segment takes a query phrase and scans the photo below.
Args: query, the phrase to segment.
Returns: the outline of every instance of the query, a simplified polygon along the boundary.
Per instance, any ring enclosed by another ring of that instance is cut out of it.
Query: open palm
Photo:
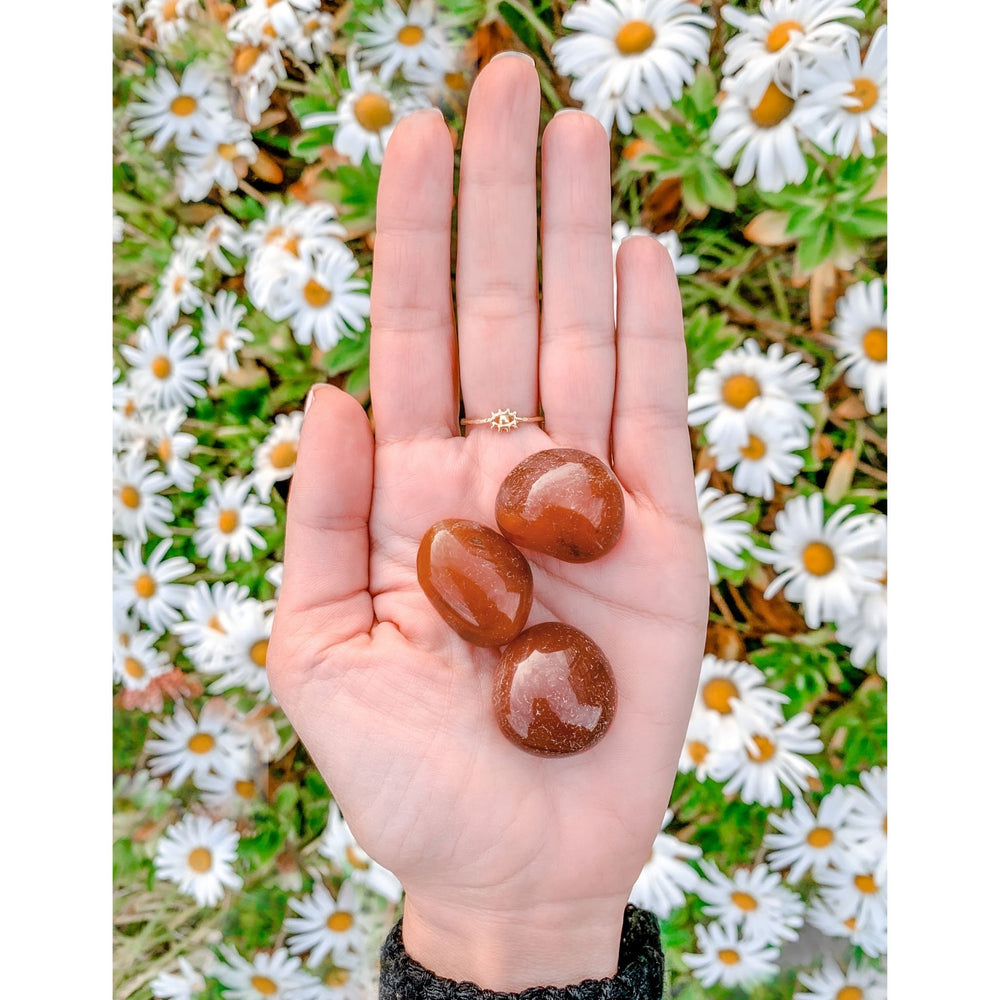
[[[623,906],[662,820],[686,726],[703,649],[707,601],[706,563],[696,504],[686,419],[686,368],[679,300],[668,253],[649,236],[627,240],[619,252],[617,324],[613,305],[608,137],[596,119],[578,112],[555,117],[542,142],[542,310],[538,323],[536,211],[537,75],[527,61],[503,57],[483,69],[470,96],[458,192],[457,337],[450,297],[453,152],[447,127],[436,111],[415,112],[396,127],[381,170],[373,278],[371,371],[374,432],[357,401],[331,386],[315,391],[304,425],[289,506],[283,584],[268,655],[271,687],[326,780],[363,848],[402,879],[409,901],[514,914],[553,904]],[[469,646],[439,619],[416,581],[416,550],[425,530],[442,517],[463,517],[491,525],[497,488],[510,469],[529,454],[551,447],[580,447],[612,465],[625,493],[625,528],[614,550],[592,563],[570,564],[526,551],[535,579],[530,624],[555,619],[579,627],[603,648],[614,668],[619,693],[617,715],[603,740],[586,752],[563,758],[535,758],[505,740],[492,717],[491,681],[499,650]],[[504,434],[482,425],[459,432],[459,385],[466,414],[479,417],[503,406],[546,418]]]

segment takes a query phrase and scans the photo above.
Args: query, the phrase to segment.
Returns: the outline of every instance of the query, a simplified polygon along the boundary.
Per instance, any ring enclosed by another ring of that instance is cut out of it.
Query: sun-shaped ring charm
[[[492,429],[503,432],[508,432],[515,429],[520,423],[535,422],[542,422],[544,418],[540,416],[523,417],[514,410],[506,408],[493,411],[488,417],[473,419],[462,418],[462,425],[489,425]]]

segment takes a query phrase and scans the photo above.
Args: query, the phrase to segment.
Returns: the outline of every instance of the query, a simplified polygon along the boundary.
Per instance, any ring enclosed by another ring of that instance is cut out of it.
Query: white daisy
[[[431,106],[427,99],[417,96],[402,100],[396,99],[387,87],[379,82],[372,71],[359,70],[352,54],[347,59],[349,86],[344,92],[335,111],[316,112],[302,117],[303,129],[332,124],[335,128],[334,149],[358,166],[367,154],[372,163],[381,164],[389,138],[401,118],[417,108]]]
[[[761,561],[773,564],[778,574],[763,592],[766,600],[782,589],[788,600],[801,603],[806,625],[815,629],[823,622],[837,622],[840,618],[856,613],[862,594],[878,589],[884,570],[883,562],[869,555],[871,543],[877,539],[877,530],[870,518],[854,514],[851,506],[845,505],[837,509],[828,519],[824,519],[823,496],[819,492],[806,496],[792,496],[775,516],[775,527],[770,536],[771,549],[756,548],[754,553]]]
[[[260,804],[260,796],[251,774],[253,757],[248,753],[244,753],[246,765],[232,773],[221,774],[213,771],[193,776],[193,782],[201,793],[200,800],[213,816],[235,816],[252,809]]]
[[[683,953],[682,958],[694,975],[704,986],[709,987],[719,984],[724,987],[746,986],[777,975],[778,971],[777,961],[779,950],[763,941],[740,940],[735,929],[728,929],[718,922],[705,925],[699,924],[694,927],[699,953]]]
[[[320,6],[320,0],[251,0],[239,13],[239,19],[235,18],[229,23],[249,34],[267,34],[275,38],[286,38],[298,29],[300,16],[304,14],[313,16]]]
[[[277,562],[270,567],[264,574],[266,580],[275,588],[274,599],[278,598],[283,578],[283,562]]]
[[[674,229],[655,234],[641,226],[630,226],[625,220],[617,220],[612,225],[612,255],[615,260],[622,242],[630,236],[643,235],[652,236],[669,252],[676,275],[688,275],[696,273],[700,267],[697,255],[683,252],[679,238]]]
[[[145,542],[150,532],[162,536],[170,533],[169,525],[174,519],[174,513],[168,498],[159,494],[171,485],[169,478],[157,469],[156,462],[147,460],[142,452],[134,451],[115,458],[113,477],[113,532]]]
[[[125,542],[122,550],[114,552],[113,602],[122,611],[134,609],[137,616],[154,630],[162,632],[181,617],[179,609],[186,603],[189,587],[172,582],[193,572],[195,568],[188,560],[179,556],[163,559],[173,542],[169,538],[161,541],[144,562],[139,541],[130,539]]]
[[[850,806],[850,799],[845,786],[836,785],[820,800],[815,816],[803,799],[795,799],[790,811],[782,813],[771,812],[768,817],[769,822],[778,832],[764,834],[763,843],[768,849],[767,864],[775,871],[787,870],[786,879],[791,882],[798,882],[807,875],[825,871],[832,866],[843,866],[848,845],[843,833],[845,820]]]
[[[198,242],[190,236],[178,236],[173,240],[173,252],[164,271],[159,277],[159,287],[155,297],[148,310],[147,317],[155,317],[169,327],[178,321],[181,313],[192,314],[204,303],[204,294],[196,282],[203,278],[203,272],[199,265],[200,255]]]
[[[244,8],[232,16],[227,24],[227,37],[234,42],[234,51],[230,69],[230,82],[239,97],[239,105],[243,118],[252,126],[257,126],[270,106],[272,96],[279,80],[286,78],[287,73],[281,48],[276,39],[241,25],[240,17],[250,12],[250,8]]]
[[[201,972],[193,968],[184,956],[179,956],[178,961],[178,971],[174,973],[161,972],[151,981],[150,986],[153,996],[159,1000],[189,1000],[206,988],[205,979]]]
[[[704,912],[708,916],[716,918],[726,928],[739,931],[743,941],[761,941],[768,944],[797,940],[804,919],[805,905],[801,898],[782,884],[780,876],[763,865],[758,865],[751,869],[737,868],[731,877],[727,876],[712,862],[706,861],[701,864],[704,879],[697,888],[698,895],[706,904]]]
[[[428,84],[437,82],[453,68],[455,58],[448,37],[448,26],[433,0],[411,0],[405,13],[394,0],[384,0],[378,8],[362,18],[365,28],[357,33],[356,39],[359,46],[359,57],[363,68],[377,67],[382,81],[388,83],[399,69],[405,79],[413,83]]]
[[[208,220],[193,236],[198,248],[200,260],[209,259],[222,273],[230,275],[235,273],[235,269],[223,250],[235,257],[243,256],[244,231],[237,221],[225,213],[218,213]]]
[[[809,78],[809,88],[818,89],[840,84],[840,99],[828,106],[823,116],[813,124],[809,134],[820,148],[846,158],[852,155],[857,146],[866,157],[875,156],[873,137],[876,132],[887,133],[887,27],[883,24],[875,31],[862,62],[857,38],[850,37],[843,48],[833,50],[817,62]]]
[[[202,776],[210,770],[223,774],[229,774],[238,763],[247,739],[227,729],[225,716],[205,706],[196,720],[181,703],[177,703],[172,716],[162,720],[152,719],[148,725],[162,739],[146,739],[146,750],[149,755],[149,770],[155,777],[170,772],[168,787],[176,788],[192,775]]]
[[[177,405],[191,406],[196,399],[205,395],[206,366],[204,360],[195,353],[198,343],[189,326],[183,325],[168,333],[166,326],[160,319],[150,317],[148,324],[137,329],[135,347],[127,344],[121,347],[121,353],[132,367],[131,376],[140,393],[160,410]]]
[[[357,277],[358,263],[350,249],[342,243],[335,242],[313,260],[297,262],[289,268],[288,280],[278,289],[270,314],[274,320],[289,319],[295,341],[304,345],[314,342],[322,350],[328,350],[344,336],[355,337],[363,329],[370,310],[370,301],[366,281]]]
[[[294,954],[310,953],[304,963],[311,968],[321,963],[327,955],[340,967],[355,966],[365,947],[364,933],[357,916],[358,902],[353,884],[348,880],[342,883],[335,899],[325,885],[318,883],[311,895],[303,899],[289,899],[289,906],[299,917],[286,916],[283,927],[288,933],[289,949]]]
[[[723,494],[721,490],[708,486],[710,470],[703,470],[695,475],[699,516],[701,520],[708,564],[709,582],[714,585],[720,581],[719,565],[734,569],[742,569],[745,564],[739,555],[750,549],[751,525],[737,516],[747,511],[747,506],[742,496],[737,494]]]
[[[253,482],[251,478],[231,477],[221,484],[216,480],[209,481],[209,495],[193,516],[197,527],[193,539],[197,553],[207,559],[209,568],[218,574],[225,570],[228,561],[253,559],[253,548],[267,549],[267,542],[255,528],[274,525],[276,521],[274,509],[259,502],[258,497],[249,495]]]
[[[697,372],[693,391],[688,400],[688,422],[693,426],[703,425],[707,440],[715,447],[743,446],[749,443],[748,418],[753,415],[796,429],[811,427],[815,421],[801,404],[817,402],[824,397],[814,384],[819,375],[818,369],[803,360],[798,352],[785,353],[780,344],[771,344],[765,354],[755,340],[750,337],[736,348],[725,352],[717,358],[712,367]]]
[[[372,992],[359,977],[352,974],[352,970],[333,966],[323,974],[322,979],[315,980],[307,986],[297,987],[288,994],[290,1000],[369,1000]]]
[[[757,668],[746,662],[726,660],[705,653],[701,666],[698,689],[695,698],[692,715],[706,715],[711,716],[713,727],[710,745],[716,749],[731,749],[741,746],[755,728],[768,728],[782,723],[784,718],[781,706],[789,700],[787,696],[767,686],[764,674]]]
[[[246,164],[256,160],[258,149],[253,141],[249,125],[240,119],[231,118],[215,122],[212,131],[206,134],[197,134],[178,139],[177,145],[184,155],[179,175],[179,194],[182,201],[201,201],[207,197],[215,184],[223,191],[235,191],[246,172]]]
[[[334,16],[327,11],[317,10],[303,16],[298,17],[296,27],[285,34],[287,43],[297,59],[309,64],[317,64],[331,51],[336,32]]]
[[[846,938],[853,945],[862,949],[866,955],[877,958],[886,955],[887,935],[887,925],[884,911],[870,910],[868,920],[859,920],[857,915],[851,912],[843,913],[837,912],[826,900],[824,894],[825,890],[822,886],[819,892],[812,899],[806,913],[807,922],[828,936],[834,938]]]
[[[222,620],[228,615],[249,599],[249,588],[233,582],[226,583],[218,581],[209,586],[205,581],[198,580],[190,589],[184,609],[185,620],[176,622],[171,630],[185,648],[185,653],[198,669],[213,673],[231,643]]]
[[[275,482],[285,480],[291,477],[294,471],[303,417],[303,411],[297,411],[291,414],[277,414],[274,427],[262,443],[255,449],[253,459],[254,471],[253,475],[255,487],[261,499],[267,499]]]
[[[205,816],[188,813],[179,821],[167,827],[158,844],[154,865],[157,877],[176,883],[182,893],[194,897],[201,906],[213,906],[221,900],[227,888],[237,889],[242,885],[242,878],[233,870],[232,863],[236,859],[239,836],[233,823],[227,819],[213,821]]]
[[[808,992],[798,991],[793,994],[793,1000],[886,1000],[887,994],[886,974],[883,970],[852,961],[844,971],[830,956],[826,954],[819,969],[813,971],[799,970],[798,981]]]
[[[683,773],[694,772],[697,781],[703,781],[717,769],[720,750],[718,736],[720,728],[713,713],[694,710],[691,714],[678,764],[678,772]]]
[[[796,795],[809,787],[809,779],[819,776],[816,767],[801,754],[818,754],[823,748],[818,727],[813,725],[807,712],[801,712],[782,724],[769,728],[763,727],[752,733],[744,745],[738,748],[721,751],[716,771],[710,775],[713,779],[727,782],[723,789],[724,795],[739,793],[741,800],[747,803],[755,802],[770,806],[781,805],[783,786]]]
[[[272,953],[258,952],[254,955],[252,963],[245,960],[232,947],[222,944],[220,948],[225,960],[214,965],[210,973],[226,987],[224,993],[228,1000],[289,1000],[293,988],[310,985],[313,979],[300,969],[301,963],[297,957],[290,956],[286,947],[278,948]]]
[[[113,647],[113,680],[121,683],[126,690],[144,690],[152,679],[169,672],[172,667],[169,656],[154,645],[160,636],[151,630],[140,630],[128,636],[126,642],[116,643]]]
[[[854,918],[859,925],[879,926],[884,924],[886,919],[887,888],[885,878],[863,859],[849,854],[847,868],[830,868],[816,875],[816,881],[821,888],[820,896],[825,904],[841,918]]]
[[[112,434],[113,446],[116,451],[137,450],[143,451],[147,449],[152,431],[151,425],[158,408],[150,397],[148,384],[136,383],[132,369],[128,369],[123,377],[112,386]]]
[[[881,413],[886,405],[887,367],[887,308],[885,304],[883,283],[880,278],[867,282],[858,282],[850,286],[836,304],[836,314],[830,325],[835,339],[834,348],[840,360],[836,369],[843,370],[846,385],[861,389],[865,408],[872,414]]]
[[[197,437],[179,430],[187,416],[187,411],[182,405],[165,410],[157,411],[153,417],[149,443],[164,466],[167,480],[183,492],[189,492],[200,469],[193,463],[186,460],[188,456],[197,443]]]
[[[767,192],[781,191],[786,185],[804,182],[808,171],[800,140],[826,112],[832,101],[838,99],[841,89],[839,84],[829,85],[818,91],[805,93],[793,99],[774,83],[769,83],[760,97],[739,78],[723,79],[722,88],[725,94],[710,130],[710,140],[718,146],[713,157],[722,168],[729,168],[739,155],[739,161],[732,180],[739,187],[754,179],[759,190]]]
[[[686,843],[667,833],[661,832],[656,835],[648,858],[630,892],[629,901],[635,905],[651,911],[661,919],[668,919],[672,910],[685,904],[685,892],[697,892],[701,880],[699,874],[688,861],[702,857],[702,850],[695,845]],[[666,818],[664,826],[671,821]]]
[[[632,116],[644,110],[669,107],[681,94],[684,85],[693,82],[695,63],[708,63],[709,29],[714,27],[713,19],[688,0],[576,0],[562,18],[562,27],[574,32],[553,42],[552,54],[558,74],[573,79],[569,96],[582,102],[584,110],[598,118],[610,135],[614,122],[622,133],[632,133]]]
[[[866,668],[874,656],[876,671],[885,678],[887,669],[887,578],[885,572],[887,553],[887,518],[883,514],[867,515],[878,532],[878,539],[872,546],[869,554],[878,559],[883,567],[883,573],[875,590],[862,595],[856,613],[844,617],[836,625],[836,639],[850,648],[850,662],[860,669]]]
[[[850,808],[844,827],[844,838],[849,844],[855,860],[865,859],[865,864],[873,867],[880,881],[884,881],[886,865],[887,839],[887,768],[877,767],[859,774],[862,787],[852,786],[847,789]]]
[[[716,460],[716,466],[721,470],[733,469],[733,488],[745,494],[769,500],[774,499],[774,483],[790,484],[804,465],[804,458],[796,452],[808,446],[809,434],[803,423],[774,420],[756,408],[749,408],[744,421],[748,439],[745,444],[739,445],[730,440],[726,443],[712,445],[709,450]]]
[[[253,341],[253,334],[239,326],[247,311],[246,307],[240,304],[235,293],[230,291],[219,290],[213,302],[204,304],[201,335],[204,346],[201,355],[207,366],[207,381],[210,386],[216,386],[220,379],[236,370],[239,366],[237,352],[242,346]]]
[[[803,78],[806,70],[815,64],[816,60],[838,50],[847,42],[858,38],[856,29],[843,23],[839,18],[859,18],[864,16],[858,7],[842,0],[762,0],[758,14],[747,14],[731,3],[721,9],[722,18],[739,30],[725,45],[726,58],[721,71],[725,77],[738,74],[754,99],[759,99],[770,83],[774,82],[793,98],[799,96],[804,88]]]
[[[156,41],[161,48],[173,45],[189,28],[188,17],[201,9],[198,0],[145,0],[142,11],[137,20],[137,25],[152,24],[156,32]]]
[[[158,68],[154,79],[134,86],[135,92],[142,100],[131,106],[132,130],[139,137],[152,135],[151,150],[161,151],[171,139],[181,139],[197,133],[211,132],[213,118],[229,117],[228,98],[224,84],[205,63],[195,61],[188,64],[179,82],[163,67]]]
[[[402,897],[402,887],[395,875],[372,859],[356,841],[336,803],[331,800],[327,824],[318,847],[319,853],[337,865],[338,869],[354,881],[363,884],[395,905]]]
[[[214,694],[243,686],[247,691],[264,696],[270,696],[270,689],[266,671],[266,659],[273,618],[273,602],[262,602],[251,598],[228,610],[220,611],[219,620],[227,637],[225,645],[215,664],[211,668],[212,673],[218,671],[221,675],[208,686],[208,691]]]

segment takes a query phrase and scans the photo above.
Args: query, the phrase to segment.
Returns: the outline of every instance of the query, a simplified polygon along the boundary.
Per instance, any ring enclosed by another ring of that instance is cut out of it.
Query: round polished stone
[[[520,547],[544,553],[568,562],[589,562],[607,553],[618,541],[624,526],[624,502],[622,490],[612,471],[595,456],[576,449],[559,448],[537,452],[519,463],[505,478],[498,492],[495,512],[497,524],[504,536]]]
[[[468,642],[482,646],[499,646],[507,643],[523,630],[532,602],[533,584],[530,566],[521,552],[496,531],[477,522],[461,519],[444,519],[433,524],[426,532],[419,546],[416,565],[418,581],[432,605],[450,627]]]
[[[617,703],[617,690],[610,664],[600,647],[578,628],[559,622],[543,622],[525,630],[504,649],[495,671],[492,691],[494,711],[500,729],[507,738],[527,752],[543,756],[562,756],[586,750],[603,737],[613,719]]]

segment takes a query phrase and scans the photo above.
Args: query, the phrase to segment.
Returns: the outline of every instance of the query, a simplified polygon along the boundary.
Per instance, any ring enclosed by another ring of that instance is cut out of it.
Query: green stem
[[[535,30],[540,39],[551,45],[555,38],[550,28],[529,8],[527,8],[517,0],[502,0],[503,3],[517,11]]]

